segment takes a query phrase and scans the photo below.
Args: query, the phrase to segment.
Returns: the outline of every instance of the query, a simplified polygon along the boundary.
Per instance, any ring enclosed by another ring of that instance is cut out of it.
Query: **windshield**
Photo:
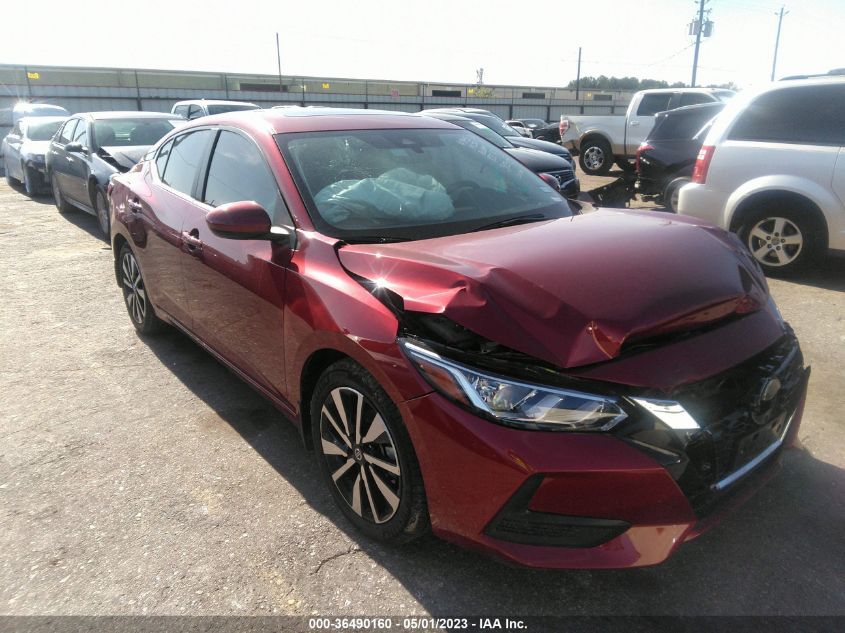
[[[178,120],[150,118],[138,118],[128,119],[105,119],[94,121],[94,137],[98,147],[133,146],[151,146],[174,128]]]
[[[533,128],[544,127],[548,125],[545,121],[538,119],[523,119],[522,121],[527,127]]]
[[[718,90],[713,93],[717,99],[723,102],[727,102],[736,96],[736,92],[729,90]]]
[[[50,121],[45,123],[31,122],[27,125],[27,139],[34,141],[47,141],[51,139],[57,131],[64,121],[62,120],[55,121]]]
[[[448,122],[468,130],[480,136],[500,148],[507,148],[514,146],[504,138],[481,123],[470,120],[452,120]]]
[[[260,109],[256,106],[251,104],[208,104],[207,109],[209,115],[219,114],[228,112]]]
[[[573,213],[562,197],[534,174],[504,152],[469,131],[454,129],[386,129],[278,134],[276,139],[315,223],[322,233],[350,241],[410,240],[464,233],[500,221],[531,214],[534,219],[569,216]]]

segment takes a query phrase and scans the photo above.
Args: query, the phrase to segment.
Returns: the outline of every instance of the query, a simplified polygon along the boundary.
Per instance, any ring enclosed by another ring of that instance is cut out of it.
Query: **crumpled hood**
[[[338,250],[341,263],[349,272],[377,283],[403,297],[405,310],[441,314],[490,340],[561,367],[577,367],[618,357],[624,345],[668,333],[701,328],[731,316],[755,311],[766,305],[769,292],[764,278],[735,237],[715,227],[667,214],[604,210],[580,216],[449,237],[382,245],[347,245]]]
[[[133,167],[144,155],[148,150],[150,146],[105,146],[100,149],[104,151],[114,159],[119,164],[123,171],[127,171]]]

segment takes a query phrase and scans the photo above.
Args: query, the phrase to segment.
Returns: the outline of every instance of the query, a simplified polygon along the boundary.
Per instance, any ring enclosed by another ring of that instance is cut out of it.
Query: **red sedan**
[[[596,211],[564,199],[540,178],[486,140],[446,122],[418,116],[314,107],[209,116],[168,134],[131,172],[114,177],[110,190],[115,270],[132,322],[142,336],[169,324],[183,331],[265,396],[299,427],[336,502],[351,522],[371,538],[404,542],[431,530],[444,538],[532,567],[629,567],[660,563],[681,543],[699,534],[771,475],[799,427],[808,377],[797,341],[770,298],[763,274],[736,238],[709,225],[656,213]]]

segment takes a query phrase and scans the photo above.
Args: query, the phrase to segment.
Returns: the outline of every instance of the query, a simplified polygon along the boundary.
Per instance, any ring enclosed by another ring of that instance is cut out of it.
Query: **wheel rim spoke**
[[[340,388],[332,391],[332,398],[339,416],[343,425],[344,430],[347,437],[349,436],[349,426],[346,411],[342,401]]]
[[[366,475],[366,470],[363,466],[361,469],[360,476],[363,481],[366,494],[371,513],[375,522],[380,523],[382,522],[379,516],[377,508],[373,498],[368,479]]]
[[[782,238],[784,245],[801,245],[803,241],[801,235],[795,234],[797,235],[790,235]]]
[[[776,250],[774,252],[777,259],[780,264],[784,264],[789,263],[791,258],[782,250]]]
[[[786,221],[782,218],[775,218],[773,232],[778,235],[782,235],[784,230],[785,224]]]
[[[761,260],[765,258],[768,252],[770,252],[769,245],[765,244],[753,252],[755,257],[759,260]]]
[[[349,458],[343,465],[332,474],[332,478],[336,483],[340,477],[342,477],[355,463],[355,459]]]
[[[399,498],[375,472],[370,466],[369,472],[381,494],[394,512],[398,507],[400,500]]]
[[[399,476],[401,473],[399,466],[391,464],[373,456],[365,453],[364,456],[364,460],[392,474]]]
[[[361,476],[360,471],[353,485],[352,494],[352,501],[351,506],[354,512],[360,516],[362,516],[361,500],[360,489],[361,480]]]
[[[355,434],[354,438],[357,444],[361,442],[361,425],[363,402],[363,396],[360,392],[356,392],[357,399],[356,400],[355,428]]]
[[[329,441],[324,438],[321,438],[323,451],[325,455],[335,455],[344,457],[348,457],[348,452],[341,447],[334,443]]]
[[[770,234],[758,226],[751,231],[751,236],[756,238],[764,242],[765,242],[769,236],[770,238]]]
[[[329,422],[337,434],[344,443],[351,449],[352,445],[348,437],[341,429],[329,412],[327,408],[324,405],[322,409],[322,414]]]
[[[386,432],[386,427],[380,414],[377,414],[371,423],[367,433],[361,440],[361,444],[371,443]]]

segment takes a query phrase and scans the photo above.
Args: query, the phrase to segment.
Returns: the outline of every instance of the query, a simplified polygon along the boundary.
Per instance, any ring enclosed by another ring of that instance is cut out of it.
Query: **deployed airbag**
[[[342,180],[326,186],[316,195],[314,200],[322,216],[334,225],[358,218],[371,220],[400,218],[417,220],[422,222],[443,220],[452,216],[455,212],[451,199],[442,184],[429,175],[422,175],[405,168],[394,168],[377,177],[358,180]]]

